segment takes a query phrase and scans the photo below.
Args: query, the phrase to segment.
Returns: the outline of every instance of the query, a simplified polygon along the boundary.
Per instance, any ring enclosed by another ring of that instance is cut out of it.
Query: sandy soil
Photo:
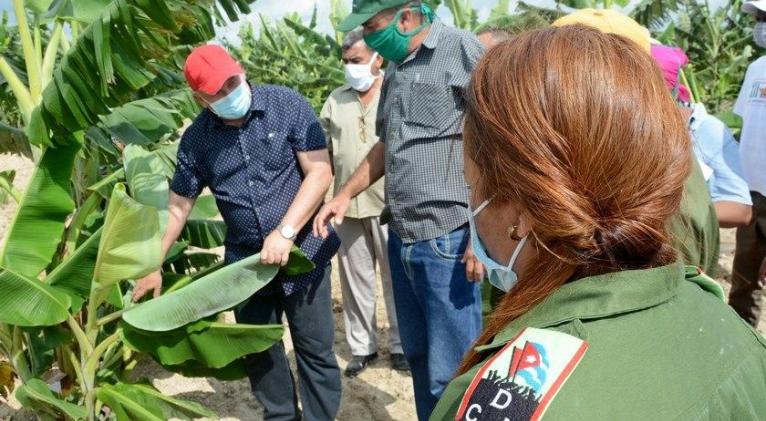
[[[389,368],[387,350],[382,350],[381,357],[357,378],[351,379],[343,377],[343,397],[338,419],[346,421],[389,420],[415,420],[414,405],[411,378]],[[214,411],[224,420],[260,420],[262,412],[257,401],[253,398],[247,380],[223,382],[214,379],[188,378],[165,371],[151,360],[147,359],[141,363],[135,372],[136,376],[150,379],[155,386],[167,394],[200,402]],[[336,271],[333,275],[333,309],[335,316],[335,349],[342,370],[350,359],[350,351],[345,342],[343,326],[339,278]],[[719,279],[724,286],[728,287],[727,279],[730,274],[734,247],[734,230],[721,230],[722,240]],[[14,156],[0,155],[0,170],[12,168],[17,169],[16,189],[23,190],[31,173],[30,162]],[[28,412],[19,409],[19,403],[12,398],[8,403],[0,402],[0,420],[12,420],[16,421],[34,419]],[[15,206],[9,198],[9,202],[0,206],[0,242],[4,236],[7,226],[12,218]],[[380,295],[378,301],[379,343],[387,343],[385,306]],[[284,339],[294,368],[294,357],[289,335]],[[762,320],[761,329],[766,326]]]

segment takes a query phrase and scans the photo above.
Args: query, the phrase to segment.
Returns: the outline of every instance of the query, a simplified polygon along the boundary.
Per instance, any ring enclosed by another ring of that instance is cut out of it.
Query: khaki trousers
[[[377,327],[376,314],[376,263],[380,266],[383,294],[390,328],[388,345],[390,353],[402,353],[397,320],[395,310],[387,249],[388,235],[387,227],[381,225],[378,216],[368,218],[345,218],[336,230],[341,240],[341,245],[338,253],[340,270],[345,325],[347,341],[354,356],[366,356],[378,351],[376,332]]]

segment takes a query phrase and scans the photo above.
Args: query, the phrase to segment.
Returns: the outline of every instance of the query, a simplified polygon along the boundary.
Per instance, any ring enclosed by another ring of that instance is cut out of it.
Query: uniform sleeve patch
[[[533,328],[526,328],[483,365],[472,381],[463,397],[455,421],[468,421],[489,420],[508,421],[513,420],[524,421],[539,420],[564,383],[582,358],[588,346],[587,342],[573,336],[557,331]]]

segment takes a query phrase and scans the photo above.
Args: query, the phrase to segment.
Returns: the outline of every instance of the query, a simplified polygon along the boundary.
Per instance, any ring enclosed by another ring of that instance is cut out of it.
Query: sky
[[[330,10],[330,2],[326,0],[258,0],[253,3],[253,12],[242,17],[239,22],[230,24],[225,27],[218,28],[217,33],[218,38],[225,38],[236,44],[240,27],[245,22],[252,22],[257,28],[260,24],[258,13],[275,20],[281,19],[286,13],[297,12],[308,22],[316,3],[318,10],[318,31],[329,34],[333,31],[328,18]],[[480,19],[486,18],[492,8],[497,4],[497,0],[472,0],[472,7],[478,10]],[[15,21],[10,1],[0,0],[0,13],[7,10],[11,24]],[[447,7],[442,6],[438,9],[437,13],[441,19],[447,23],[452,23],[452,17]],[[528,0],[527,3],[539,6],[551,7],[555,6],[555,0]],[[711,6],[716,7],[729,4],[729,0],[710,0]],[[510,7],[512,11],[517,4],[517,0],[512,0]],[[344,0],[349,11],[352,0]],[[629,7],[641,0],[632,0]]]

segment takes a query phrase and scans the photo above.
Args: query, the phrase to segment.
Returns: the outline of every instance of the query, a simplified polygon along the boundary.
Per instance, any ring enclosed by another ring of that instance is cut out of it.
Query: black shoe
[[[345,369],[344,374],[348,377],[354,377],[361,373],[366,367],[370,363],[378,358],[377,352],[366,356],[353,356],[352,360],[348,364]]]
[[[390,360],[391,366],[394,370],[408,372],[410,371],[410,367],[403,354],[399,353],[392,353],[390,356]]]

